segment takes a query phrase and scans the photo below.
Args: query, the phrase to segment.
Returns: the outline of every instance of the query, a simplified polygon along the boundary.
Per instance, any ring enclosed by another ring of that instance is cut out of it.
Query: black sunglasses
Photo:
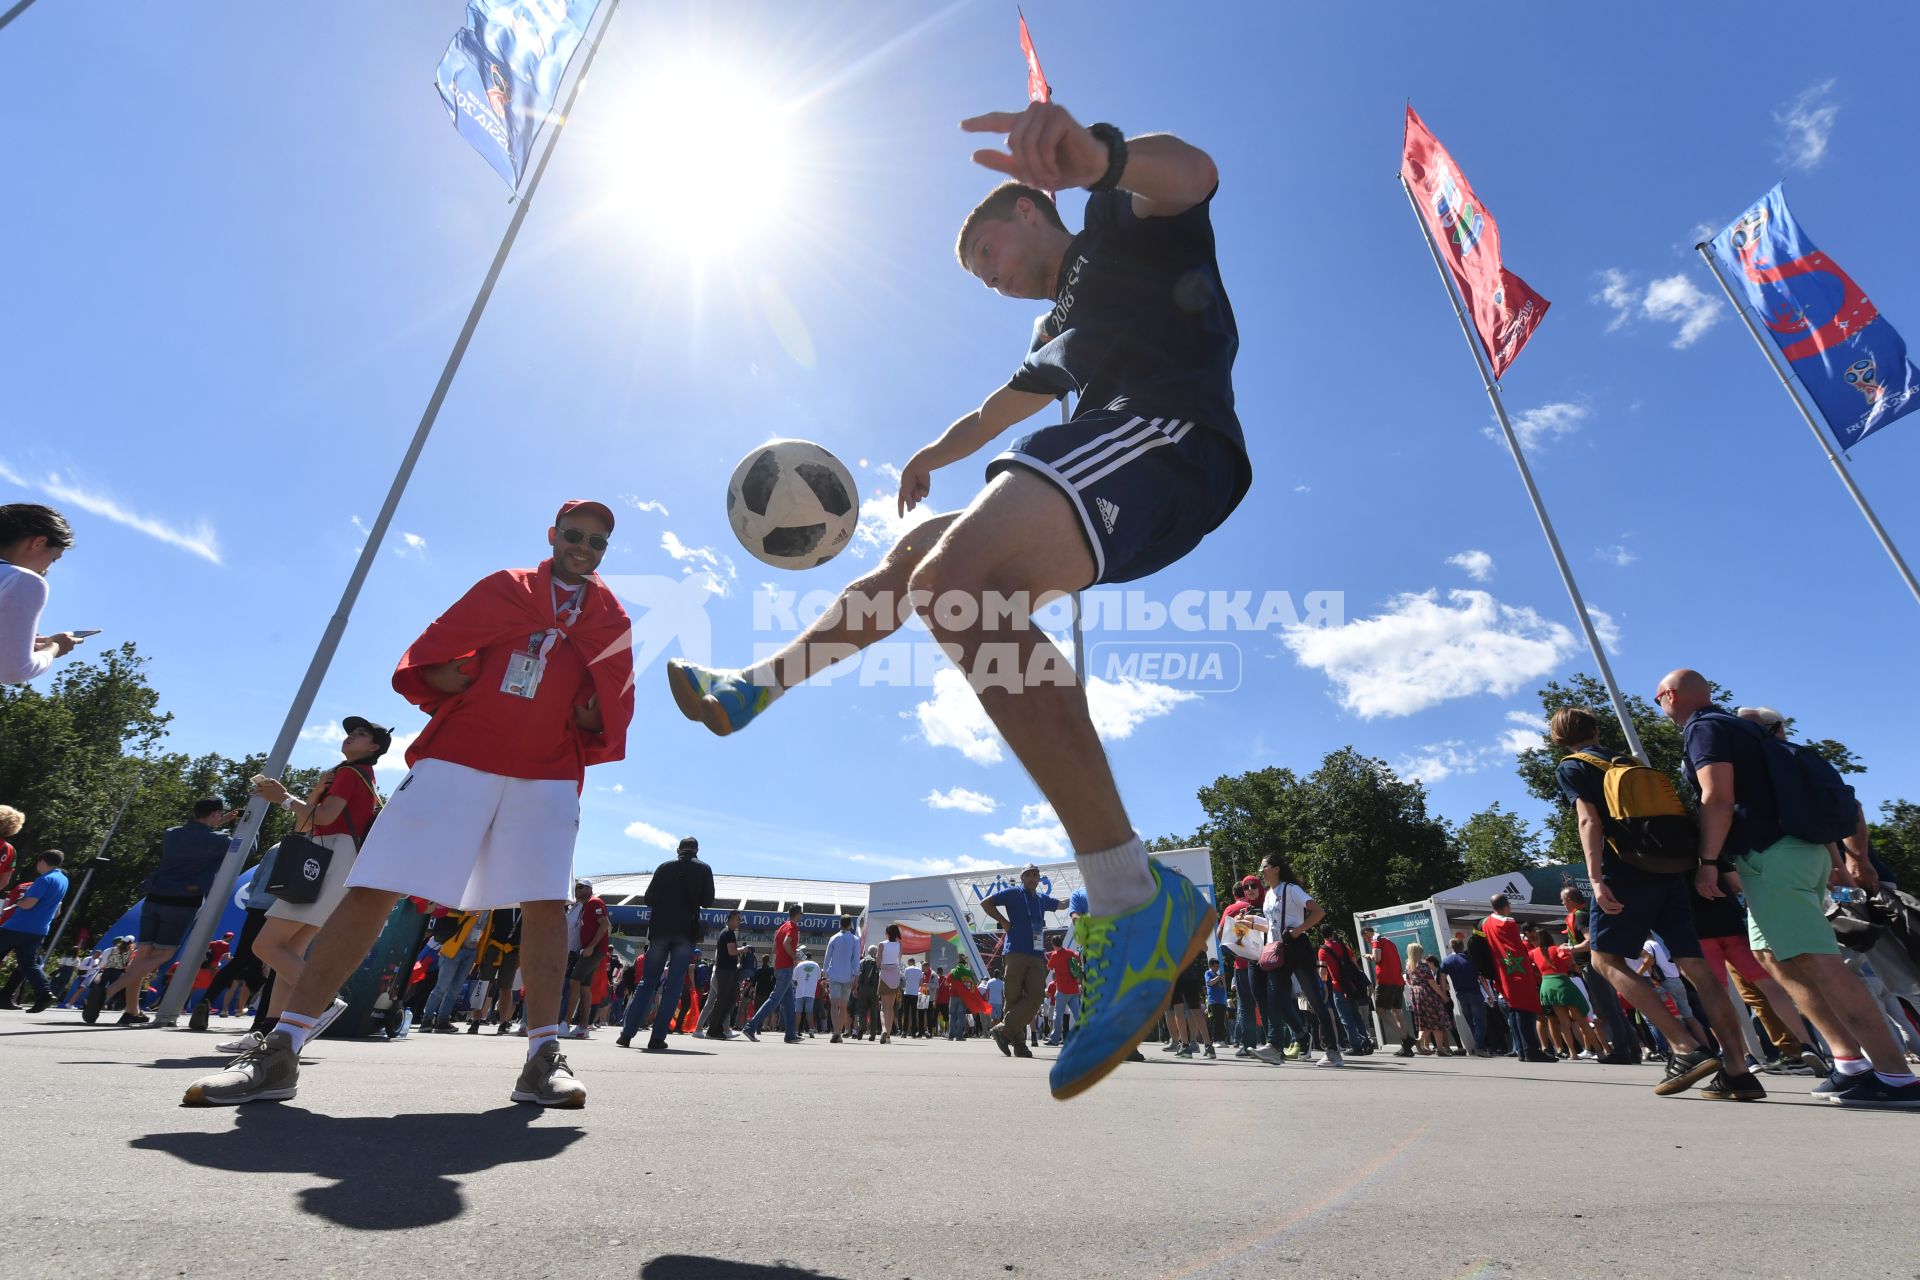
[[[569,544],[577,545],[584,541],[592,550],[605,551],[609,545],[609,540],[604,536],[586,533],[576,528],[559,529],[559,536]]]

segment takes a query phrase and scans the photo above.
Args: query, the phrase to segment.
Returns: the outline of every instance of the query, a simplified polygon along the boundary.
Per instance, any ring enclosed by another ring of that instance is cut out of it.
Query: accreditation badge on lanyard
[[[502,693],[530,700],[535,699],[546,669],[547,659],[554,646],[566,633],[557,625],[547,630],[530,636],[525,648],[510,655],[500,688]],[[560,622],[563,614],[569,626],[579,617],[584,586],[569,593],[564,610],[556,584],[554,590],[553,607],[556,624]]]

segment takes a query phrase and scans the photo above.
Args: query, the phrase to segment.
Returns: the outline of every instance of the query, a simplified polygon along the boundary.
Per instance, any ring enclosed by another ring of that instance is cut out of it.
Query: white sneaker
[[[1253,1056],[1271,1065],[1282,1066],[1288,1061],[1283,1053],[1271,1045],[1261,1045],[1253,1051]]]
[[[563,1031],[559,1038],[584,1041],[590,1039],[590,1028],[584,1025],[573,1028],[571,1032]]]
[[[1316,1063],[1317,1068],[1340,1068],[1345,1066],[1344,1057],[1336,1050],[1328,1050],[1325,1056]]]
[[[1597,1061],[1597,1056],[1590,1051],[1582,1049],[1576,1056],[1579,1060],[1590,1061]]]
[[[249,1031],[240,1036],[215,1045],[216,1052],[231,1054],[239,1054],[249,1052],[262,1044],[264,1038],[259,1032]]]

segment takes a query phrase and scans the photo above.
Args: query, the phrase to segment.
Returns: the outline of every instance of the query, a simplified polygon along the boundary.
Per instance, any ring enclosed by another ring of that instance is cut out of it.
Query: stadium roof
[[[715,874],[716,908],[758,911],[784,911],[790,904],[799,903],[808,914],[864,914],[867,905],[869,886],[866,882],[850,882]],[[590,876],[596,894],[610,905],[639,904],[653,873],[649,872]]]

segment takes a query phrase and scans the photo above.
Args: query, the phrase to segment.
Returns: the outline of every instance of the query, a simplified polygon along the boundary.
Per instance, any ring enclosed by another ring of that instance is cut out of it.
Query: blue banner
[[[436,72],[436,86],[458,130],[513,188],[518,186],[537,134],[553,108],[561,80],[592,19],[599,0],[467,0],[467,24],[453,38]]]
[[[1850,448],[1920,405],[1920,372],[1908,358],[1904,341],[1850,276],[1809,241],[1788,210],[1782,187],[1778,185],[1712,240],[1711,249],[1726,275],[1735,283],[1805,387],[1842,448]]]

